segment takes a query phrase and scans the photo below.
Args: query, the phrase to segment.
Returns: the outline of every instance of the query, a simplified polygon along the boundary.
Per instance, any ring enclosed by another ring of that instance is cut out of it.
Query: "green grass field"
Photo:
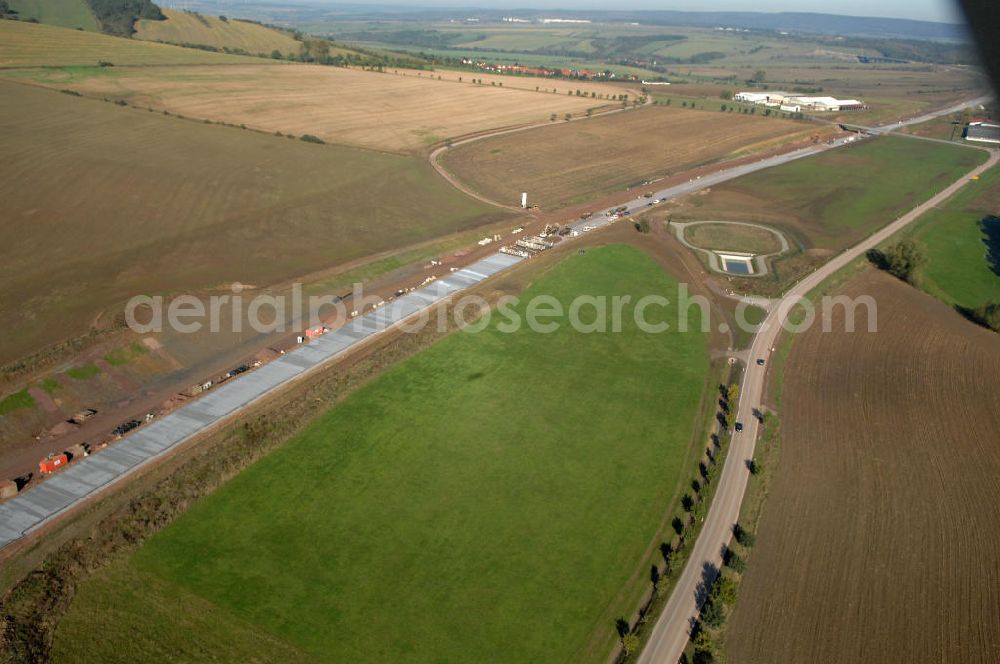
[[[104,359],[112,366],[123,366],[148,353],[147,348],[138,342],[132,342],[131,344],[117,348],[105,355]]]
[[[715,224],[707,223],[688,227],[684,231],[686,240],[694,245],[705,249],[738,251],[759,254],[769,254],[778,252],[782,249],[780,239],[767,229],[736,224]]]
[[[28,393],[27,388],[6,396],[0,400],[0,417],[3,417],[16,410],[35,407],[35,399]]]
[[[901,137],[887,136],[865,141],[748,175],[714,187],[707,193],[687,197],[672,209],[671,216],[678,221],[695,221],[720,219],[761,223],[775,228],[784,234],[791,246],[790,251],[772,260],[769,274],[760,278],[738,280],[741,291],[773,297],[783,293],[791,284],[826,261],[833,254],[855,244],[929,198],[987,159],[986,152],[959,146]]]
[[[127,299],[138,294],[197,292],[238,281],[259,286],[285,281],[376,253],[404,247],[502,218],[506,214],[463,195],[442,180],[424,160],[331,145],[313,145],[297,140],[175,118],[29,86],[0,82],[5,108],[0,131],[0,194],[9,223],[0,227],[6,254],[0,265],[0,316],[4,321],[4,342],[0,351],[1,363],[86,331],[99,312],[116,313]]]
[[[928,260],[920,279],[920,286],[931,294],[949,304],[973,308],[989,301],[1000,301],[1000,274],[989,264],[987,238],[980,225],[981,220],[1000,211],[997,206],[1000,201],[1000,168],[994,167],[978,181],[970,182],[962,191],[943,206],[921,218],[908,232],[908,236],[924,245]],[[994,247],[993,251],[1000,251],[1000,247]]]
[[[54,394],[62,388],[61,383],[53,377],[47,376],[38,383],[38,387],[50,395]]]
[[[44,24],[73,29],[80,29],[91,32],[99,32],[99,27],[95,17],[88,6],[85,0],[8,0],[9,7],[16,11],[21,19],[33,18]]]
[[[755,173],[715,187],[683,215],[704,219],[731,219],[775,223],[804,241],[808,247],[830,250],[843,249],[855,243],[930,197],[986,159],[986,153],[961,147],[898,137],[881,137]]]
[[[614,618],[632,611],[648,580],[650,545],[659,541],[664,513],[678,502],[694,460],[693,430],[697,428],[708,375],[707,339],[699,332],[650,335],[636,329],[628,305],[621,334],[579,333],[565,325],[552,334],[499,331],[495,320],[480,334],[456,333],[392,369],[314,422],[300,436],[236,477],[145,544],[136,554],[83,584],[55,639],[55,661],[118,659],[153,661],[167,655],[193,660],[233,660],[251,653],[259,661],[310,654],[324,661],[605,661],[614,643]],[[535,281],[520,300],[547,293],[566,305],[575,295],[674,295],[677,283],[636,249],[615,245],[569,256]],[[676,321],[675,307],[649,309],[650,319]]]
[[[91,363],[86,364],[68,369],[65,373],[71,378],[75,380],[88,380],[98,375],[100,371],[97,366]]]

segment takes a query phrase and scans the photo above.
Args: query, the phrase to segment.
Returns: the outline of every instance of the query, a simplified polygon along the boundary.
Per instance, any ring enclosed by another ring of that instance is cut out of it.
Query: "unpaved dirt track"
[[[795,339],[785,379],[781,462],[772,483],[755,550],[730,624],[728,652],[730,662],[1000,662],[1000,426],[1000,335],[975,327],[945,305],[884,274],[872,272],[853,280],[844,291],[849,296],[872,295],[878,303],[878,332],[869,335],[863,315],[854,334],[843,332],[843,316],[834,319],[833,334],[814,330]]]
[[[688,640],[692,621],[699,615],[698,592],[706,564],[721,569],[722,552],[731,540],[733,526],[738,520],[742,499],[749,476],[746,462],[753,458],[759,424],[751,412],[762,402],[766,366],[757,366],[753,359],[767,357],[782,328],[781,323],[790,307],[832,275],[868,250],[884,241],[926,212],[944,201],[969,182],[970,178],[983,172],[998,163],[998,152],[991,152],[987,161],[927,201],[886,226],[865,240],[840,254],[798,283],[770,311],[754,338],[749,355],[751,361],[745,370],[737,412],[737,420],[745,423],[744,431],[733,438],[713,501],[703,527],[671,596],[654,626],[649,641],[637,661],[646,664],[658,663],[674,664],[682,653]]]

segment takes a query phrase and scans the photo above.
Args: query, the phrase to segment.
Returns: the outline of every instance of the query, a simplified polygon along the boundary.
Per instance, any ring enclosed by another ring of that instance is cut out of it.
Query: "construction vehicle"
[[[39,463],[39,471],[43,474],[50,474],[69,463],[69,458],[65,453],[57,455],[51,452],[46,458],[42,459]]]
[[[112,434],[119,439],[129,432],[140,426],[141,422],[133,419],[122,423],[113,429]]]

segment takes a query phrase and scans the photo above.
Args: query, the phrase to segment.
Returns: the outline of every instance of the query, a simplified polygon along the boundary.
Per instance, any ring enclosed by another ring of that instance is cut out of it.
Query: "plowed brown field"
[[[729,633],[728,652],[730,662],[1000,662],[1000,367],[1000,337],[967,322],[943,304],[883,274],[867,272],[842,289],[848,295],[871,294],[878,302],[878,333],[823,333],[817,328],[796,339],[785,372],[782,452]],[[842,315],[832,328],[843,330]]]
[[[86,332],[96,318],[112,319],[130,297],[137,294],[200,292],[236,281],[260,286],[274,284],[386,251],[406,247],[498,220],[506,215],[454,191],[424,160],[333,145],[315,145],[237,129],[207,125],[0,81],[0,155],[0,244],[5,252],[0,263],[0,364]]]

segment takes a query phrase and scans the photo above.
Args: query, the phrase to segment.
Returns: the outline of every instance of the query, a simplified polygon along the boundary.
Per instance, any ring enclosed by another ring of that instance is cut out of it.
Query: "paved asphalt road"
[[[943,116],[959,112],[967,108],[985,104],[993,99],[992,95],[988,95],[961,102],[943,109],[939,109],[916,117],[884,125],[874,126],[857,125],[845,123],[845,126],[859,128],[871,133],[884,135],[901,128],[925,122]]]
[[[988,161],[975,169],[923,204],[910,211],[864,241],[840,254],[797,284],[779,301],[775,302],[754,338],[749,355],[749,362],[744,375],[737,412],[737,420],[744,423],[744,432],[734,435],[716,492],[702,530],[694,545],[692,553],[662,613],[653,627],[649,641],[638,659],[639,664],[673,664],[678,661],[689,639],[690,626],[699,613],[696,597],[706,566],[715,570],[721,569],[723,552],[732,537],[732,527],[737,523],[749,473],[746,462],[753,458],[759,423],[751,412],[762,403],[765,375],[769,364],[757,366],[756,358],[768,358],[782,327],[782,322],[792,306],[826,279],[871,248],[881,243],[932,208],[940,204],[969,182],[971,177],[982,173],[1000,160],[1000,153],[992,150]],[[938,113],[949,113],[950,108]]]

